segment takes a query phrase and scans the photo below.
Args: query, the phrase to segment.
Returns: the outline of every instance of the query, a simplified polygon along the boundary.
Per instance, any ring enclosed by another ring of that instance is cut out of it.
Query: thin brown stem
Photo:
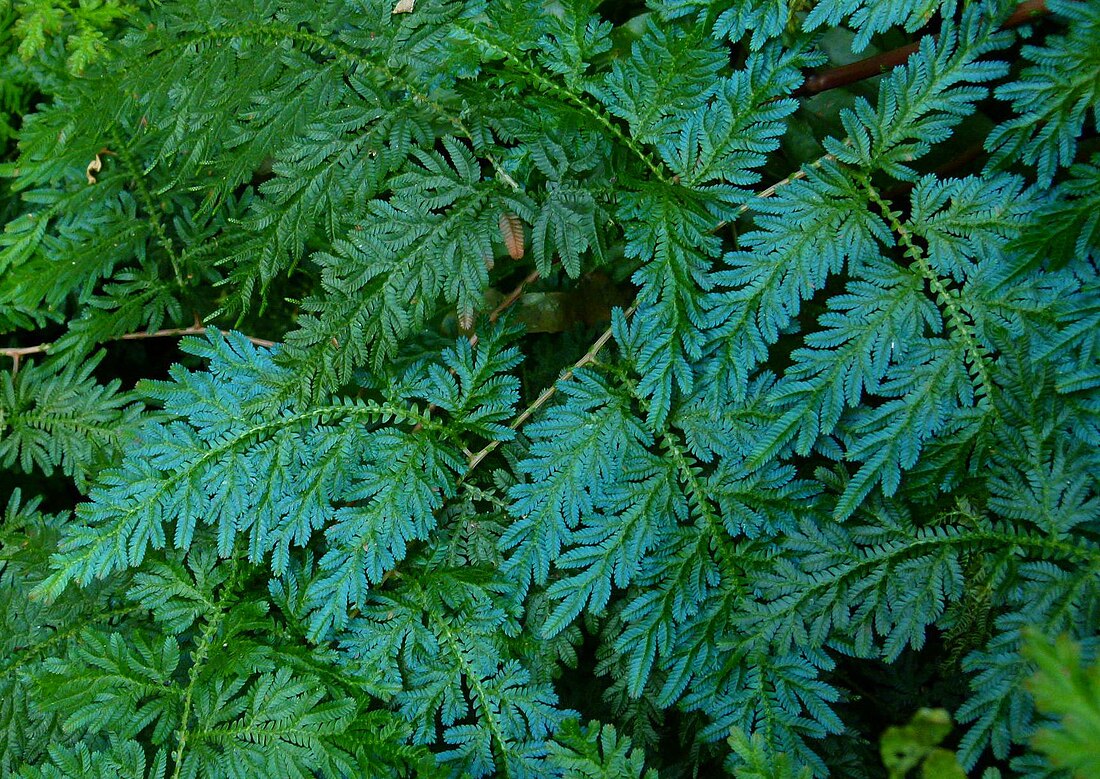
[[[792,93],[796,96],[810,96],[881,75],[896,66],[904,63],[919,47],[919,43],[911,43],[893,50],[885,52],[851,63],[808,76],[800,87]]]
[[[209,331],[205,326],[192,326],[185,328],[172,328],[159,330],[151,333],[141,331],[122,335],[116,340],[140,340],[157,337],[177,337],[191,335],[203,335]],[[275,346],[277,342],[252,336],[244,336],[255,345],[269,348]]]
[[[179,337],[191,335],[202,335],[208,332],[208,328],[200,325],[195,325],[185,328],[168,328],[150,332],[142,331],[126,333],[111,340],[140,340],[164,337]],[[6,347],[0,348],[0,355],[11,358],[15,364],[13,373],[17,372],[20,359],[26,356],[46,353],[54,343],[48,342],[26,347]],[[263,347],[275,347],[276,342],[252,336],[245,336],[251,343]]]
[[[825,163],[837,159],[831,154],[826,154],[783,179],[773,184],[756,194],[755,198],[767,198],[773,196],[777,190],[795,181],[806,178],[810,169],[821,167]],[[752,208],[748,202],[740,206],[737,211],[738,218]],[[714,234],[729,224],[729,220],[722,220],[710,232]]]
[[[800,88],[794,91],[795,96],[810,96],[881,75],[892,68],[905,62],[920,47],[917,42],[858,61],[808,76]],[[1027,0],[1018,6],[1002,25],[1002,29],[1010,29],[1032,21],[1049,12],[1044,0]]]
[[[518,301],[521,297],[526,286],[538,280],[541,277],[538,271],[534,270],[525,277],[501,302],[488,316],[489,323],[495,323],[502,313]],[[477,345],[479,339],[476,332],[472,332],[468,338],[469,342],[472,347]]]
[[[490,323],[496,322],[500,315],[519,300],[526,286],[535,282],[540,278],[539,272],[535,269],[525,277],[501,302],[490,314],[488,318]]]
[[[569,380],[577,370],[594,361],[600,352],[612,337],[612,330],[609,328],[603,332],[586,353],[561,375],[557,381],[544,389],[537,398],[518,415],[509,425],[512,430],[516,430],[526,422],[552,397],[556,390],[557,383]],[[490,454],[501,444],[501,440],[494,440],[470,457],[467,471],[467,475],[472,471]],[[629,318],[637,308],[636,304],[628,308],[625,312],[625,316]]]

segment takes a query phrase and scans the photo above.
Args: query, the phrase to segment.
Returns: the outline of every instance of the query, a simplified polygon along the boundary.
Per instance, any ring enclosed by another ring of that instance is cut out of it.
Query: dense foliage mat
[[[0,360],[0,774],[23,777],[665,776],[822,777],[900,776],[923,761],[948,775],[1087,776],[1095,764],[1100,554],[1100,2],[1088,0],[652,0],[648,3],[581,0],[0,0]]]

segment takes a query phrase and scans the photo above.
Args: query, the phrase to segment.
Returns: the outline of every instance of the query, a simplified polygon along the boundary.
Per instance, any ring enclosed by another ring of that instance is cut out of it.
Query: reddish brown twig
[[[490,314],[488,318],[490,323],[496,322],[502,313],[519,300],[526,286],[533,283],[539,279],[540,275],[538,271],[534,270],[525,277],[501,302]]]
[[[1024,0],[1006,20],[1001,27],[1006,29],[1016,27],[1029,22],[1040,16],[1050,12],[1046,5],[1045,0]]]
[[[905,62],[920,47],[917,42],[902,47],[819,73],[808,76],[800,87],[792,93],[796,96],[810,96],[884,74],[888,70]]]
[[[521,297],[526,286],[538,280],[540,277],[539,271],[535,270],[530,273],[495,307],[488,317],[488,321],[492,323],[496,322],[503,312],[516,303]],[[476,332],[472,332],[468,339],[471,346],[476,346],[479,340]],[[429,412],[433,409],[429,408]]]
[[[890,69],[905,62],[920,47],[917,42],[849,64],[808,76],[800,88],[794,91],[795,96],[809,96],[881,75]],[[1046,0],[1027,0],[1018,6],[1002,25],[1002,30],[1019,26],[1047,13]]]

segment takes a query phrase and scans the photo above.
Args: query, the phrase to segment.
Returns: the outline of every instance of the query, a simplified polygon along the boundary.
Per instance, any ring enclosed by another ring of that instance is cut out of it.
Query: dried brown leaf
[[[517,260],[523,258],[525,253],[525,242],[523,224],[519,217],[513,213],[501,213],[498,224],[503,241],[511,258]]]
[[[87,166],[86,170],[87,184],[97,184],[97,179],[95,175],[101,171],[102,167],[102,162],[98,153],[91,162]]]

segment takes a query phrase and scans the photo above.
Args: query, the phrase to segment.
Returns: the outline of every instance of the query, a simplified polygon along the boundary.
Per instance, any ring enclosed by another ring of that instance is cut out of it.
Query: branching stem
[[[589,116],[615,137],[620,143],[631,151],[651,172],[662,183],[674,185],[674,178],[668,175],[660,161],[655,159],[633,138],[623,130],[605,110],[592,104],[581,95],[563,86],[511,50],[502,47],[479,35],[474,30],[464,27],[463,32],[482,47],[486,51],[490,51],[502,57],[526,75],[530,81],[546,92],[552,93]]]
[[[171,779],[180,779],[190,733],[189,725],[194,693],[199,677],[221,625],[224,620],[229,601],[240,582],[241,568],[238,557],[234,556],[231,563],[231,571],[196,644],[191,657],[191,666],[188,671],[188,682],[184,695],[179,728],[177,732],[177,744],[174,756],[175,764]]]
[[[987,363],[989,355],[987,351],[978,343],[970,315],[963,307],[958,296],[936,272],[906,225],[902,223],[897,212],[893,210],[866,176],[862,176],[863,183],[871,201],[877,206],[890,225],[892,231],[896,234],[906,256],[911,259],[930,288],[939,306],[945,314],[950,328],[962,342],[968,360],[972,365],[971,375],[978,385],[978,394],[985,397],[991,408],[995,408],[992,404],[992,384]]]
[[[510,423],[509,427],[513,430],[517,430],[525,423],[552,397],[556,390],[557,383],[569,380],[577,370],[593,362],[612,337],[612,330],[609,328],[596,340],[587,352],[559,377],[558,381],[546,387],[534,401]],[[500,446],[501,440],[494,440],[470,457],[467,472],[467,476],[490,454]],[[624,315],[628,318],[637,310],[636,304],[628,308]]]

